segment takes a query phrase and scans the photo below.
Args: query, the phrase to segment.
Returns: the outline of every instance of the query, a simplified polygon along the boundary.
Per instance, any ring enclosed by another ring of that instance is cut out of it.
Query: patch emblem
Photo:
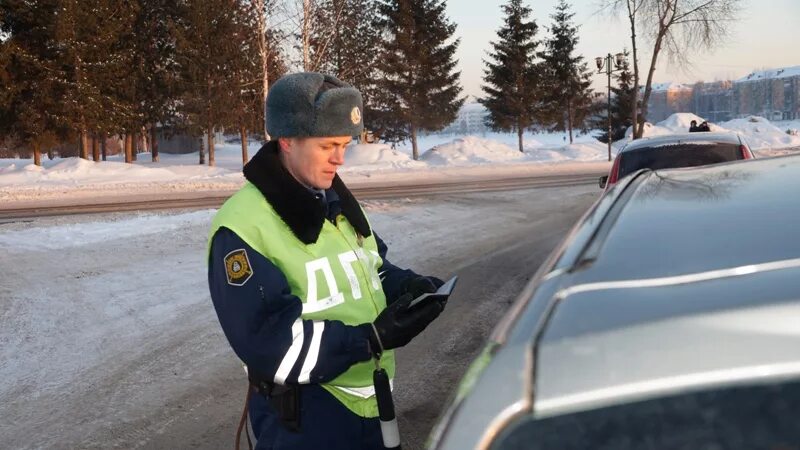
[[[225,257],[225,264],[228,283],[235,286],[243,286],[249,279],[253,273],[246,251],[243,249],[238,249],[228,253]]]
[[[360,109],[358,107],[354,107],[351,111],[350,117],[353,124],[356,125],[360,123],[362,118]]]

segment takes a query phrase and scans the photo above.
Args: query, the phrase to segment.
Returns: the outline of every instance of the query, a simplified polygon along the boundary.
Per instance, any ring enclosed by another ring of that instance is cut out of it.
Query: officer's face
[[[337,170],[344,162],[344,156],[347,145],[352,141],[351,136],[345,137],[319,137],[279,139],[279,143],[284,156],[283,159],[288,171],[299,181],[305,185],[319,189],[329,189]]]

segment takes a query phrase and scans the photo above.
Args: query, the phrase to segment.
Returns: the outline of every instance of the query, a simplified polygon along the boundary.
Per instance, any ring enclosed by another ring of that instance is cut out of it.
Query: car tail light
[[[740,149],[742,156],[743,159],[753,159],[754,157],[750,149],[745,145],[740,145],[739,149]]]
[[[607,183],[607,187],[611,186],[617,182],[619,178],[618,175],[621,156],[618,154],[615,159],[610,172],[609,178]]]

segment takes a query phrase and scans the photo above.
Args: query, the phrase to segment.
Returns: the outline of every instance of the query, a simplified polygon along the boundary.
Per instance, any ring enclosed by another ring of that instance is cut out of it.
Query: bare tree
[[[266,103],[266,99],[269,87],[269,49],[267,43],[267,18],[268,10],[265,0],[250,0],[250,4],[251,12],[254,16],[258,35],[256,40],[260,59],[262,76],[261,83],[261,88],[262,108]],[[265,142],[269,140],[269,135],[266,128],[266,119],[263,125],[263,133]],[[246,151],[246,144],[243,144],[243,159],[247,160]]]
[[[634,74],[633,83],[633,91],[631,109],[631,124],[633,139],[636,139],[642,136],[637,136],[637,125],[639,122],[639,110],[638,106],[639,98],[639,72],[638,57],[636,41],[636,17],[642,5],[643,0],[625,0],[627,12],[631,30],[632,53]]]
[[[316,8],[314,19],[305,37],[305,52],[310,54],[309,60],[306,70],[315,71],[320,71],[320,70],[328,56],[328,51],[337,35],[342,25],[343,12],[348,4],[348,0],[323,0]]]
[[[640,77],[638,63],[637,28],[643,31],[647,42],[652,45],[651,59],[647,78],[641,103],[641,120],[634,120],[634,138],[641,138],[644,131],[644,119],[647,114],[647,106],[652,90],[652,83],[658,60],[662,50],[666,51],[669,62],[688,67],[691,52],[700,48],[707,50],[713,48],[728,37],[731,29],[730,23],[736,20],[740,10],[741,0],[604,0],[603,7],[617,12],[626,10],[631,27],[631,36],[634,64],[634,81],[637,91]]]

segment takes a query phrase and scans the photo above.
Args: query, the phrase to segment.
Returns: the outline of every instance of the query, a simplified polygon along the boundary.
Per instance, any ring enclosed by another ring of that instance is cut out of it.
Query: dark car
[[[468,370],[444,416],[431,435],[430,448],[453,450],[474,449],[624,450],[653,449],[800,449],[800,194],[800,155],[692,168],[657,171],[640,170],[622,180],[597,201],[542,266],[493,333],[487,345]]]
[[[691,133],[667,135],[641,139],[633,141],[622,148],[616,157],[608,176],[601,177],[599,183],[601,188],[612,186],[624,177],[641,169],[660,169],[699,166],[754,158],[753,153],[742,137],[735,133],[729,132],[716,132],[714,133]]]

